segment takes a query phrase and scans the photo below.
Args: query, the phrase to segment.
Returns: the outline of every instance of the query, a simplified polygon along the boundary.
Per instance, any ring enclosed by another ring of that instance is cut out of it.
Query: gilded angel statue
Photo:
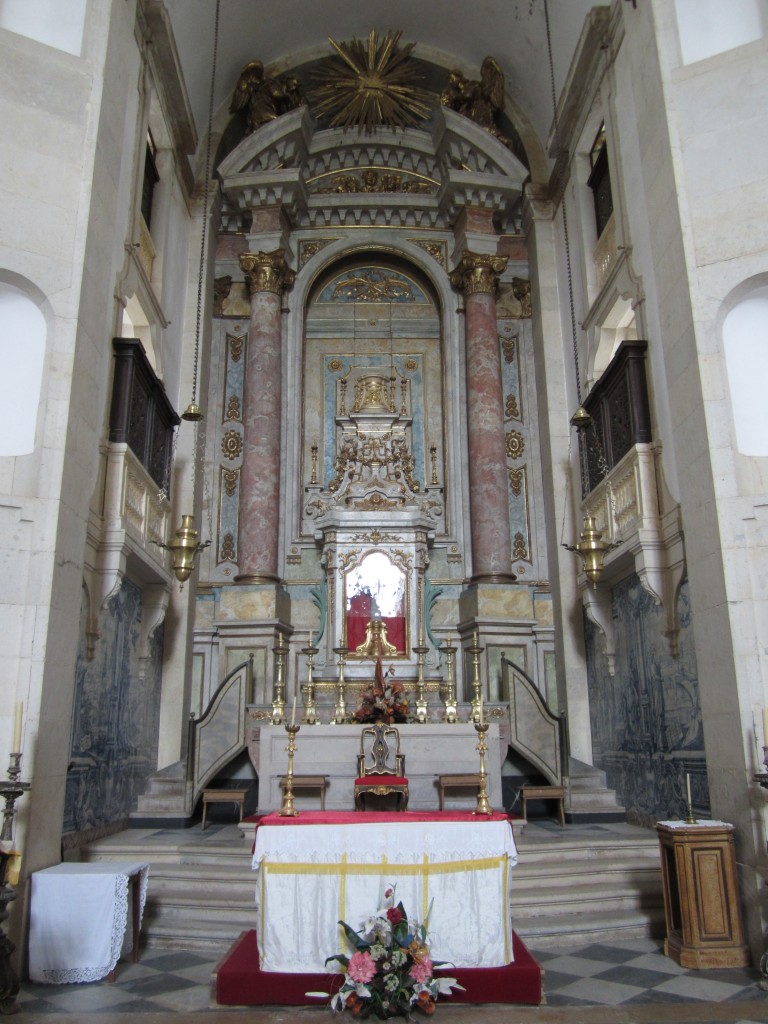
[[[233,96],[230,108],[231,113],[244,113],[246,121],[246,134],[250,134],[258,128],[306,102],[300,82],[295,76],[285,75],[274,78],[266,77],[262,61],[254,60],[245,65],[240,74]]]
[[[500,131],[499,122],[504,104],[504,76],[498,63],[492,56],[486,56],[481,65],[481,76],[479,81],[467,79],[459,70],[450,71],[448,82],[441,95],[441,103],[466,116],[498,138],[503,144],[511,148],[511,141]]]

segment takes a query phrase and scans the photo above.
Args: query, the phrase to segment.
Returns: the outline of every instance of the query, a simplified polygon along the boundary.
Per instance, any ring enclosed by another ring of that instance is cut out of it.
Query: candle
[[[312,647],[313,631],[314,630],[310,630],[309,633],[309,642],[308,646],[311,648]]]
[[[11,752],[15,753],[19,753],[21,749],[22,719],[23,709],[23,702],[17,702],[15,710],[15,714],[13,738]]]
[[[768,708],[763,708],[763,722],[764,744],[766,746],[768,746]]]
[[[690,774],[686,772],[686,786],[687,800],[688,806],[690,809],[692,805],[691,790]]]
[[[297,701],[297,697],[295,693],[293,700],[292,712],[291,721],[292,728],[295,724],[296,709]]]

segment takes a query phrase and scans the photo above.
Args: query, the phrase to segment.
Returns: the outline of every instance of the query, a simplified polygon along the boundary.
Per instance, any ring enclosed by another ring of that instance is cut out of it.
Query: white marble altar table
[[[513,960],[508,899],[511,869],[518,859],[511,827],[506,815],[478,816],[465,812],[325,812],[304,812],[297,818],[284,818],[270,814],[258,826],[252,865],[257,872],[257,933],[262,971],[323,972],[327,957],[349,951],[339,919],[356,929],[383,904],[384,890],[395,884],[397,902],[402,902],[409,919],[423,922],[429,912],[428,928],[433,958],[463,967],[500,966]]]
[[[29,974],[33,981],[54,984],[94,981],[105,977],[114,971],[126,938],[130,891],[133,897],[132,959],[137,959],[140,923],[145,903],[149,865],[143,862],[95,862],[91,863],[64,863],[32,873],[29,950]]]

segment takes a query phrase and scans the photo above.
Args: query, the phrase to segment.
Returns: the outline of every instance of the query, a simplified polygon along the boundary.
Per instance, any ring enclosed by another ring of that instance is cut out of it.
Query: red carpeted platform
[[[316,996],[306,996],[307,992],[326,992],[332,995],[341,984],[343,974],[297,974],[260,971],[258,950],[255,929],[242,933],[219,965],[216,972],[216,1001],[221,1005],[243,1006],[250,1005],[320,1005],[323,1000]],[[449,997],[441,997],[441,1001],[465,1003],[501,1003],[538,1005],[541,1001],[541,970],[518,936],[513,932],[514,963],[498,968],[446,968],[442,973],[457,979],[466,991],[457,991]]]

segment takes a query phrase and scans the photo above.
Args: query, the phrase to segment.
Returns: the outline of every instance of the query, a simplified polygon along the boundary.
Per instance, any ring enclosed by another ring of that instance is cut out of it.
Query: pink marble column
[[[259,583],[279,580],[277,563],[280,508],[281,396],[282,359],[281,298],[283,291],[292,286],[296,274],[285,265],[283,249],[268,253],[245,253],[240,256],[240,265],[245,274],[251,301],[251,310],[246,362],[243,419],[243,458],[240,481],[238,559],[239,573],[235,580],[242,583]]]
[[[499,276],[506,267],[507,258],[464,251],[461,262],[451,274],[451,284],[465,295],[469,471],[473,569],[473,581],[506,582],[517,579],[511,570],[511,546],[508,499],[508,477],[506,465],[503,394],[496,315],[496,292]]]

